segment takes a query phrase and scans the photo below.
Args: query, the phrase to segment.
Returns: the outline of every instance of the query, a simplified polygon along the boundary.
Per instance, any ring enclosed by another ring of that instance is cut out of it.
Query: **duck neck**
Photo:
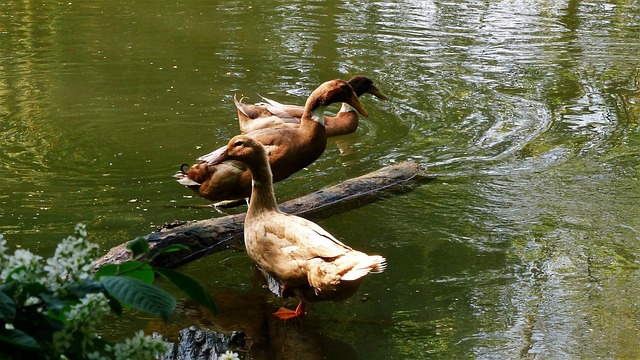
[[[273,188],[273,178],[267,156],[265,153],[265,159],[258,164],[253,164],[249,166],[252,176],[252,189],[247,216],[253,216],[259,211],[278,211],[277,202]]]
[[[353,133],[357,130],[359,121],[358,116],[356,111],[353,107],[346,103],[342,103],[342,106],[336,117],[330,117],[326,119],[325,128],[326,128],[327,136],[335,136]]]
[[[325,126],[324,118],[325,106],[319,106],[311,111],[310,118],[314,121],[321,125]]]
[[[324,115],[326,105],[323,105],[318,101],[311,96],[306,102],[304,112],[301,119],[301,126],[308,126],[318,124],[325,126]]]
[[[353,107],[347,103],[342,103],[341,107],[339,111],[339,113],[354,112],[358,111]]]

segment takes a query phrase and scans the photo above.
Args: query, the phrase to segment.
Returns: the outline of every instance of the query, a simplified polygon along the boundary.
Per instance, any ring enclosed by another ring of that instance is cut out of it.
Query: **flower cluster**
[[[37,280],[42,273],[43,267],[41,262],[42,257],[35,255],[28,251],[23,249],[17,249],[12,257],[5,254],[6,250],[6,241],[2,235],[0,235],[0,266],[2,270],[0,273],[0,280],[3,284],[9,281],[14,281],[18,283],[29,283]]]
[[[110,312],[108,300],[104,293],[89,293],[82,298],[79,303],[72,306],[66,313],[67,326],[61,330],[57,331],[53,334],[53,344],[58,353],[62,353],[72,345],[71,343],[74,339],[73,334],[78,332],[83,334],[81,348],[89,348],[93,346],[93,341],[96,337],[96,329],[101,323],[104,315]]]
[[[232,350],[227,350],[225,354],[222,354],[217,357],[217,360],[240,360],[239,356],[238,354],[231,351]]]
[[[46,260],[46,264],[44,268],[48,282],[53,290],[60,291],[69,283],[76,283],[93,278],[94,260],[97,256],[98,245],[86,241],[87,232],[85,224],[78,224],[75,229],[75,236],[70,236],[64,239],[57,247],[54,256]]]
[[[120,343],[113,345],[108,345],[107,350],[112,354],[114,359],[119,360],[145,360],[153,358],[158,354],[165,354],[171,350],[171,345],[160,340],[144,335],[142,331],[138,331],[132,338],[127,339],[124,343]]]
[[[23,249],[16,249],[13,255],[8,255],[5,237],[0,234],[0,334],[0,358],[25,358],[29,357],[56,358],[79,357],[93,359],[148,359],[156,355],[166,354],[170,346],[160,340],[144,335],[141,331],[121,344],[109,345],[101,341],[96,341],[98,328],[106,314],[112,310],[108,298],[108,291],[96,280],[93,270],[98,247],[86,240],[87,233],[85,225],[77,225],[74,236],[69,236],[58,245],[54,255],[43,263],[43,258]]]

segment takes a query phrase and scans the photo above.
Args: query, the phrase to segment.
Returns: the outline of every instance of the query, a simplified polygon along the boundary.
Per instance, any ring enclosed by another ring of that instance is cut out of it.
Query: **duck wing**
[[[252,120],[257,119],[263,117],[267,117],[272,115],[268,110],[263,104],[248,104],[241,102],[246,98],[242,97],[239,101],[235,94],[234,95],[233,100],[236,107],[239,112],[244,116],[245,120]]]
[[[301,118],[304,111],[304,106],[292,105],[288,105],[280,103],[274,100],[269,99],[263,96],[259,95],[265,103],[261,104],[264,106],[273,114],[279,117],[286,123],[299,123]]]
[[[219,158],[226,150],[227,146],[225,145],[205,155],[198,157],[197,160],[209,163],[215,159]]]
[[[307,260],[315,258],[334,258],[354,250],[338,240],[325,230],[318,225],[303,218],[286,214],[282,214],[287,221],[271,221],[265,224],[265,231],[276,235],[281,238],[282,250],[287,253],[293,258],[297,260]]]

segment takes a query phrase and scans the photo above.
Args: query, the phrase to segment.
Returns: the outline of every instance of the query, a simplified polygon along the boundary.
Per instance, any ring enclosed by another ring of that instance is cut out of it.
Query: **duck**
[[[268,150],[254,138],[244,135],[238,135],[231,139],[225,149],[219,153],[217,158],[210,160],[210,164],[220,164],[231,160],[240,162],[246,165],[252,177],[252,191],[244,223],[244,238],[247,254],[265,275],[281,284],[283,297],[296,296],[300,298],[298,306],[293,310],[281,307],[273,314],[279,318],[285,320],[304,316],[306,303],[331,300],[338,301],[351,297],[356,293],[364,277],[369,274],[383,272],[386,267],[386,259],[379,255],[370,255],[352,248],[337,239],[317,224],[301,217],[282,212],[278,207],[273,187],[273,177],[269,165]]]
[[[243,98],[239,100],[234,94],[234,103],[237,109],[240,129],[241,133],[245,134],[254,130],[273,127],[286,126],[295,127],[299,126],[304,109],[304,106],[282,104],[273,100],[263,97],[262,98],[264,102],[256,104],[247,104],[242,102]],[[344,102],[335,117],[325,116],[325,126],[328,138],[352,133],[356,131],[358,127],[359,118],[353,107]],[[388,100],[387,96],[375,86],[374,82],[369,77],[362,75],[357,75],[348,80],[348,82],[359,97],[366,93],[369,93],[382,100]]]
[[[324,123],[324,112],[327,106],[336,102],[344,102],[350,105],[363,116],[368,116],[367,111],[358,99],[354,90],[346,81],[335,79],[323,83],[311,93],[306,102],[299,126],[259,129],[245,134],[264,145],[267,149],[274,182],[281,181],[314,162],[325,151],[327,140]],[[251,174],[244,163],[233,160],[212,164],[211,159],[218,157],[220,153],[226,151],[224,146],[208,154],[197,158],[198,162],[190,166],[183,164],[174,176],[178,183],[191,189],[200,196],[214,202],[220,202],[247,199],[251,193]]]

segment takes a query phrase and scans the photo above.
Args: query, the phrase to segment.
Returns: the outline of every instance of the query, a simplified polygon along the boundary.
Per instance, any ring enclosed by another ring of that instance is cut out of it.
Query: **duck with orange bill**
[[[234,95],[234,102],[236,106],[238,115],[240,129],[243,134],[259,129],[283,126],[298,127],[304,112],[304,106],[282,104],[273,100],[263,97],[263,103],[253,104],[247,104],[242,102],[243,99],[238,100]],[[355,109],[347,103],[343,103],[341,108],[335,117],[325,116],[324,121],[327,137],[343,135],[355,132],[358,127],[359,119]],[[369,77],[362,75],[358,75],[351,78],[348,82],[352,87],[358,97],[366,93],[371,94],[380,99],[385,100],[389,98],[377,88],[374,83]]]
[[[213,165],[230,161],[238,161],[246,165],[252,177],[252,190],[244,228],[244,237],[247,254],[264,274],[282,284],[282,297],[294,295],[300,298],[300,302],[296,310],[281,308],[273,314],[284,320],[304,315],[306,303],[331,300],[338,301],[353,296],[357,291],[364,277],[369,274],[382,272],[386,266],[385,258],[378,255],[369,255],[356,250],[341,242],[318,225],[306,219],[281,212],[277,205],[268,158],[268,150],[255,139],[244,135],[239,135],[230,140],[226,148],[209,161]]]
[[[265,146],[268,156],[268,160],[273,176],[273,181],[281,181],[314,162],[325,151],[327,139],[324,123],[324,112],[327,106],[336,102],[343,102],[348,104],[361,114],[367,117],[367,113],[353,89],[347,82],[340,80],[332,80],[323,83],[311,93],[306,102],[299,127],[290,127],[268,128],[253,131],[245,134]],[[190,188],[200,196],[214,202],[243,199],[248,197],[251,193],[251,175],[246,165],[238,160],[229,160],[215,163],[211,160],[218,158],[220,153],[225,152],[226,146],[199,158],[197,163],[189,167],[183,165],[180,170],[175,176],[179,183]]]

